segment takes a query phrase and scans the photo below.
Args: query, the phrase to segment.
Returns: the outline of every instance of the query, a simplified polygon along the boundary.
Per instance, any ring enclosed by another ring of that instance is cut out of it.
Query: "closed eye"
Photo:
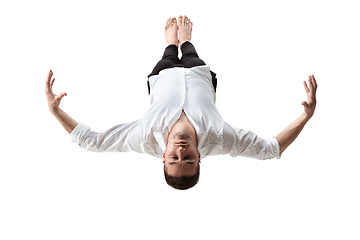
[[[195,162],[192,162],[186,161],[186,163],[191,164],[195,164]],[[177,162],[169,162],[169,165],[172,165],[176,163]]]

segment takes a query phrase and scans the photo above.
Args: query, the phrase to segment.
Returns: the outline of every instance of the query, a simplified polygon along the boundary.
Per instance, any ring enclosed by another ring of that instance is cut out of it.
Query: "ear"
[[[165,151],[163,154],[163,163],[165,163]]]
[[[201,163],[201,155],[199,151],[198,150],[198,155],[199,163]]]

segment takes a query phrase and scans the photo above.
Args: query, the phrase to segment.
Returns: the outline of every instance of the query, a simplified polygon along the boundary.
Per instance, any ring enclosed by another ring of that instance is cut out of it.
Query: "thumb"
[[[304,100],[301,104],[305,107],[309,107],[308,103],[305,101]]]
[[[56,98],[60,101],[61,101],[61,99],[65,96],[67,96],[67,93],[65,92],[63,92],[59,94]]]

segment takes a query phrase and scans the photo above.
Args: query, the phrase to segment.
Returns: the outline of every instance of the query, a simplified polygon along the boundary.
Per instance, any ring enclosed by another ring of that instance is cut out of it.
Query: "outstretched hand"
[[[304,83],[304,87],[307,94],[307,100],[302,102],[301,104],[304,106],[304,110],[306,114],[308,117],[312,117],[314,113],[316,106],[316,99],[317,83],[315,79],[314,75],[310,75],[308,79],[308,85],[305,80]]]
[[[54,94],[52,90],[52,86],[53,86],[55,79],[54,77],[51,81],[51,79],[53,75],[53,73],[51,69],[46,79],[46,86],[45,91],[49,108],[49,109],[52,113],[53,111],[58,109],[61,101],[64,96],[66,96],[68,95],[64,92],[63,92],[58,95]]]

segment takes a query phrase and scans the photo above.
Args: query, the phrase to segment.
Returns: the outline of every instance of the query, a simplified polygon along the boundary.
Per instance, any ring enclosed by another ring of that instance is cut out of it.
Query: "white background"
[[[359,152],[359,93],[360,67],[359,6],[356,1],[96,1],[1,1],[0,8],[1,151],[0,172],[0,239],[185,239],[344,239],[360,239]],[[318,104],[315,114],[298,138],[285,152],[282,158],[265,161],[225,156],[210,157],[202,160],[200,182],[188,191],[176,191],[164,182],[162,161],[147,155],[132,153],[90,153],[76,146],[48,110],[44,91],[46,74],[52,69],[56,78],[54,89],[55,93],[68,92],[61,106],[73,118],[88,125],[95,131],[103,131],[117,124],[139,119],[150,106],[146,85],[147,76],[161,57],[166,46],[163,31],[166,20],[186,13],[194,23],[192,41],[201,57],[218,76],[217,106],[225,120],[235,127],[251,130],[264,138],[275,136],[303,112],[301,102],[307,98],[302,83],[312,73],[318,81]]]

